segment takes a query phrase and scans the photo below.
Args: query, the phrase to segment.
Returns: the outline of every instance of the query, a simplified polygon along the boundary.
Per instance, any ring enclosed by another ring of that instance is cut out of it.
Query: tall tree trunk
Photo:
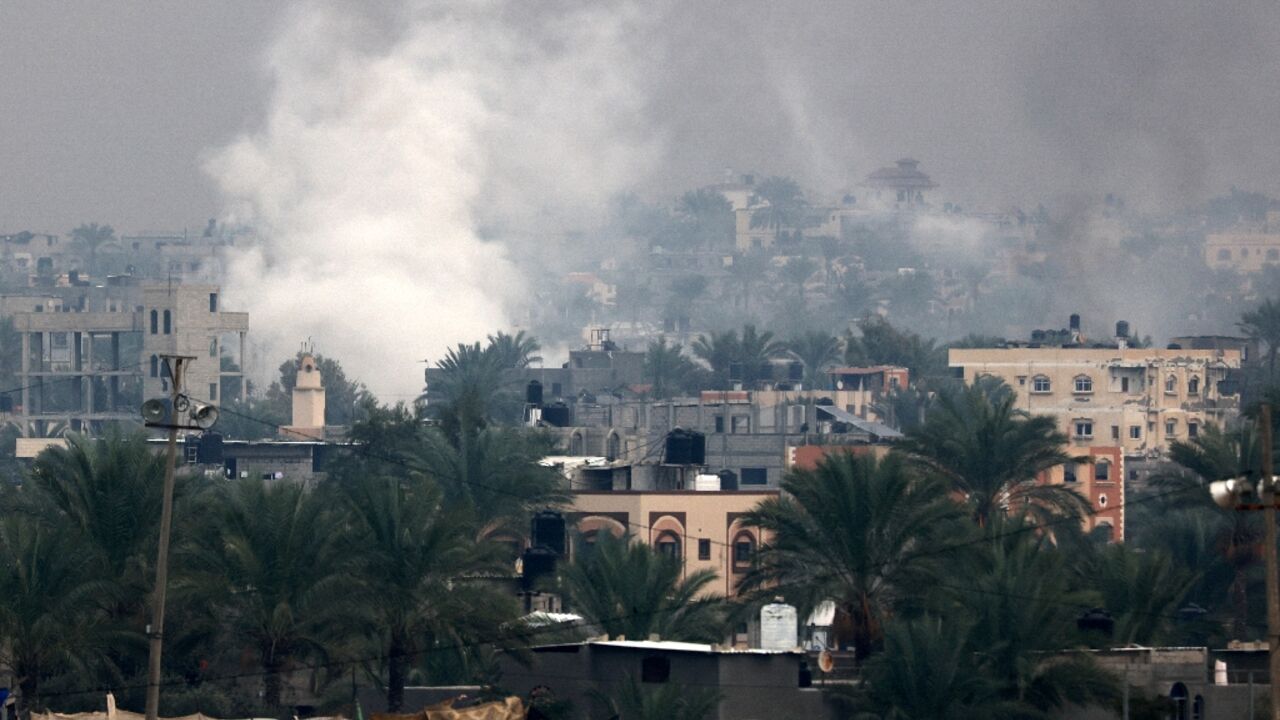
[[[389,713],[396,713],[402,710],[404,696],[404,689],[406,684],[407,646],[399,632],[392,632],[390,640],[388,658],[387,709]]]
[[[284,664],[282,659],[273,651],[268,651],[264,658],[263,667],[264,671],[264,700],[268,709],[274,711],[280,707],[282,694],[282,680],[281,673]]]

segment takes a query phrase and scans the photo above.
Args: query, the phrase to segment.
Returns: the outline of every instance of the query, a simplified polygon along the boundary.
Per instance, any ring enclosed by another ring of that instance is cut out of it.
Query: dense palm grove
[[[1129,541],[1111,545],[1080,530],[1090,506],[1068,488],[1036,483],[1040,472],[1073,459],[1053,421],[1016,410],[1009,387],[983,382],[965,388],[943,381],[933,343],[874,322],[856,339],[804,336],[786,344],[753,327],[703,338],[692,348],[703,367],[663,340],[650,347],[647,365],[656,393],[675,392],[694,374],[713,384],[731,361],[755,371],[777,353],[791,352],[812,371],[841,359],[908,364],[925,380],[899,398],[908,438],[884,456],[841,454],[786,477],[780,497],[760,504],[748,519],[767,533],[740,597],[729,600],[704,593],[712,575],[683,572],[677,559],[607,535],[562,568],[553,588],[584,621],[564,628],[526,624],[514,590],[514,560],[535,511],[564,506],[570,498],[559,475],[535,462],[555,449],[549,435],[512,426],[503,370],[528,364],[539,350],[532,338],[499,334],[484,345],[460,346],[440,363],[447,399],[428,418],[404,406],[385,408],[366,400],[351,431],[354,449],[334,461],[325,479],[312,487],[276,480],[183,475],[178,484],[165,659],[164,715],[284,716],[291,682],[315,691],[325,710],[349,709],[354,684],[382,687],[391,708],[401,707],[405,685],[477,682],[502,692],[497,658],[541,642],[597,634],[717,642],[764,603],[780,596],[806,613],[823,600],[837,605],[835,635],[853,654],[859,680],[832,688],[856,718],[1039,718],[1074,703],[1117,703],[1120,682],[1076,650],[1107,645],[1212,645],[1262,636],[1261,531],[1256,517],[1216,509],[1203,486],[1210,481],[1258,468],[1259,444],[1252,424],[1212,430],[1173,448],[1169,470],[1147,494],[1128,498]],[[148,594],[153,579],[163,463],[139,435],[71,437],[67,447],[47,450],[5,490],[0,536],[0,662],[14,676],[24,710],[97,708],[109,688],[124,707],[140,707],[145,683]],[[600,705],[623,717],[703,717],[716,699],[703,693],[645,689],[632,682],[600,690]],[[1076,620],[1090,608],[1104,608],[1116,621],[1111,637],[1082,632]],[[1135,698],[1135,709],[1159,713],[1159,703]]]

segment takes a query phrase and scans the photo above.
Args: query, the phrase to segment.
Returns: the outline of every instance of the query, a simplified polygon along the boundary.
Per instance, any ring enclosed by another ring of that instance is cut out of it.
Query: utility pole
[[[145,711],[146,720],[158,720],[163,632],[167,588],[168,558],[171,528],[175,475],[179,404],[185,399],[181,394],[184,366],[189,357],[185,356],[167,355],[162,357],[166,365],[172,364],[170,395],[171,415],[169,419],[164,485],[151,622],[149,629],[149,667]]]
[[[1280,567],[1277,563],[1277,519],[1275,490],[1273,470],[1271,408],[1269,403],[1262,403],[1259,416],[1261,451],[1261,470],[1264,486],[1267,490],[1263,496],[1265,532],[1264,541],[1267,605],[1267,625],[1270,680],[1271,716],[1273,720],[1280,720]]]
[[[1261,448],[1260,476],[1255,483],[1247,477],[1212,482],[1209,487],[1211,498],[1220,507],[1239,511],[1262,510],[1264,514],[1264,535],[1263,544],[1265,571],[1267,614],[1267,629],[1269,664],[1269,683],[1272,720],[1280,720],[1280,567],[1277,556],[1277,489],[1273,466],[1271,405],[1263,402],[1260,406],[1257,433]]]

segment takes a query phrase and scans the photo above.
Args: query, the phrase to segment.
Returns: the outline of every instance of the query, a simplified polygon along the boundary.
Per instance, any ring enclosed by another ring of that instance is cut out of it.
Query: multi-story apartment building
[[[1046,481],[1073,483],[1095,506],[1089,526],[1109,525],[1116,540],[1123,537],[1126,461],[1139,462],[1162,457],[1172,441],[1194,439],[1208,424],[1223,425],[1233,420],[1239,413],[1239,396],[1229,377],[1241,364],[1240,351],[1232,349],[1158,349],[1125,347],[1123,342],[1114,346],[1071,345],[1051,347],[1023,346],[949,350],[949,367],[968,384],[987,375],[1001,379],[1015,391],[1019,408],[1029,413],[1053,416],[1069,439],[1070,452],[1092,459],[1092,464],[1054,469]]]
[[[1237,228],[1229,232],[1207,234],[1204,251],[1206,264],[1215,269],[1231,269],[1240,272],[1258,272],[1268,265],[1280,265],[1280,211],[1268,211],[1266,221],[1260,225]]]
[[[248,314],[222,312],[217,285],[134,285],[119,292],[90,293],[69,306],[62,297],[53,308],[50,298],[36,297],[30,310],[8,314],[21,341],[20,403],[12,414],[25,437],[44,437],[68,430],[97,432],[105,422],[139,420],[138,405],[144,398],[167,395],[170,381],[162,355],[179,354],[197,358],[186,369],[185,388],[193,397],[220,403],[224,381],[238,393],[243,394],[243,353],[248,324]],[[224,370],[221,362],[225,353],[236,368]],[[13,299],[5,305],[12,309],[21,300]]]

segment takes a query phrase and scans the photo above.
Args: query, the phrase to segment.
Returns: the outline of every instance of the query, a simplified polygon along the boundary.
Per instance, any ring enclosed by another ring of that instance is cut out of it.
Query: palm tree
[[[884,623],[899,608],[919,598],[942,567],[940,554],[921,552],[939,539],[953,535],[951,527],[960,513],[936,482],[913,475],[906,464],[894,455],[882,460],[842,453],[826,457],[814,470],[794,470],[784,479],[782,496],[765,500],[744,517],[743,522],[761,528],[767,537],[758,555],[758,566],[744,578],[744,590],[758,589],[768,593],[773,586],[787,588],[785,595],[801,608],[811,608],[825,600],[834,600],[841,616],[846,620],[857,660],[864,661],[882,641]]]
[[[974,667],[973,650],[969,642],[970,624],[962,621],[945,621],[941,618],[927,616],[918,620],[891,623],[886,631],[885,651],[867,663],[863,691],[851,693],[855,704],[861,711],[853,717],[857,720],[932,720],[943,717],[958,720],[978,720],[1025,717],[1026,706],[1002,698],[998,682]]]
[[[1280,304],[1274,300],[1268,299],[1256,309],[1245,312],[1237,326],[1250,338],[1266,344],[1268,356],[1268,382],[1274,382],[1275,378],[1277,355],[1280,351]]]
[[[115,240],[114,229],[109,225],[101,225],[97,223],[81,224],[70,232],[73,243],[83,251],[88,253],[88,269],[91,273],[96,272],[97,263],[96,259],[99,249],[104,245]]]
[[[1209,425],[1196,438],[1186,442],[1176,441],[1170,445],[1169,457],[1179,470],[1163,473],[1152,478],[1152,486],[1163,498],[1156,509],[1159,518],[1170,521],[1174,526],[1189,527],[1197,517],[1204,518],[1213,548],[1222,562],[1231,569],[1231,580],[1228,592],[1232,602],[1232,629],[1235,637],[1249,637],[1248,613],[1249,609],[1248,590],[1251,572],[1260,566],[1263,534],[1259,519],[1252,514],[1219,507],[1210,500],[1207,484],[1216,480],[1250,474],[1256,477],[1260,474],[1260,449],[1255,429],[1245,426],[1230,433]],[[1191,567],[1208,570],[1200,563]]]
[[[411,476],[438,485],[450,510],[475,523],[474,534],[481,539],[506,534],[523,538],[534,512],[564,503],[568,498],[563,479],[555,470],[539,465],[537,461],[554,451],[553,440],[546,436],[512,428],[491,427],[463,437],[461,443],[456,445],[439,429],[428,427],[405,453]]]
[[[506,387],[504,373],[507,368],[503,363],[511,360],[496,352],[490,352],[478,343],[460,344],[446,352],[430,375],[431,393],[443,399],[436,409],[436,414],[449,437],[456,443],[463,435],[474,433],[486,426],[490,418],[501,413],[503,401],[511,392],[511,388]]]
[[[0,664],[17,680],[23,711],[42,710],[41,682],[64,672],[73,672],[81,679],[94,676],[106,661],[107,638],[111,628],[100,606],[113,592],[94,567],[94,559],[72,535],[20,514],[9,514],[0,520],[0,607]]]
[[[940,391],[923,424],[912,430],[901,447],[920,468],[945,480],[952,491],[962,497],[973,519],[982,527],[1001,515],[1025,515],[1044,520],[1056,515],[1083,516],[1091,511],[1088,501],[1069,487],[1042,483],[1039,476],[1053,467],[1072,462],[1087,462],[1087,458],[1072,457],[1064,451],[1068,438],[1057,429],[1055,419],[1049,416],[1032,416],[1014,407],[1015,394],[1002,383],[979,383],[956,390]]]
[[[644,360],[644,376],[653,386],[651,393],[654,398],[665,398],[670,396],[673,390],[683,387],[684,381],[693,369],[692,364],[684,355],[680,344],[668,344],[665,336],[660,336],[658,339],[649,343]]]
[[[803,363],[805,368],[804,385],[809,388],[818,388],[822,383],[822,372],[841,360],[840,340],[825,331],[811,331],[790,340],[786,344],[787,350]]]
[[[966,580],[940,586],[940,590],[957,592],[962,604],[961,614],[974,622],[969,643],[976,656],[975,667],[998,682],[1004,699],[1028,705],[1046,715],[1072,704],[1106,703],[1116,696],[1117,680],[1083,655],[1061,657],[1061,650],[1081,644],[1075,622],[1079,612],[1092,606],[1089,591],[1076,587],[1065,564],[1064,553],[1053,550],[1045,537],[1023,531],[1037,527],[1016,519],[999,520],[987,530],[991,539],[981,568],[972,568]]]
[[[714,713],[721,699],[720,695],[713,689],[692,689],[679,683],[665,683],[652,688],[640,685],[634,676],[627,676],[611,694],[597,689],[591,692],[592,697],[603,709],[603,716],[619,720],[703,720]]]
[[[803,305],[805,298],[805,284],[819,268],[819,264],[811,258],[805,257],[793,257],[779,270],[780,279],[795,285],[799,302]]]
[[[716,378],[717,386],[726,388],[730,369],[730,364],[736,362],[741,352],[736,329],[722,332],[713,332],[708,335],[702,335],[692,343],[691,348],[695,356],[707,363]]]
[[[542,348],[533,335],[527,335],[523,329],[512,335],[502,331],[487,336],[488,342],[484,352],[494,355],[496,364],[503,369],[514,369],[525,368],[542,361],[542,357],[537,354]]]
[[[754,324],[746,324],[743,328],[738,347],[739,354],[736,360],[742,364],[744,387],[752,387],[760,380],[768,379],[772,374],[770,360],[783,355],[786,351],[784,344],[774,339],[774,334],[769,331],[758,332]]]
[[[751,228],[761,227],[775,231],[775,241],[781,240],[783,227],[797,227],[802,224],[807,204],[797,182],[789,178],[775,176],[763,179],[756,187],[753,199],[753,204],[764,204],[752,213]]]
[[[712,247],[732,242],[734,234],[734,224],[733,207],[723,194],[713,188],[701,188],[686,192],[676,202],[676,211],[689,224],[692,237],[696,246]]]
[[[444,505],[442,493],[430,482],[407,482],[395,477],[367,475],[345,479],[341,487],[348,511],[355,522],[354,544],[359,550],[362,566],[361,603],[365,608],[378,655],[385,659],[388,711],[397,713],[402,706],[408,667],[439,643],[459,650],[460,665],[466,665],[466,647],[516,616],[516,608],[512,599],[477,583],[475,576],[503,574],[510,565],[496,544],[478,541],[464,519]]]
[[[644,639],[656,634],[666,641],[716,642],[724,636],[723,598],[705,592],[718,576],[713,570],[686,571],[680,558],[668,556],[646,544],[634,541],[630,536],[618,537],[603,531],[593,545],[583,545],[572,564],[565,569],[561,587],[573,611],[581,615],[588,624],[613,637]]]
[[[78,539],[79,553],[89,559],[99,578],[114,585],[119,603],[111,613],[117,620],[142,612],[149,589],[162,500],[164,455],[152,452],[142,434],[94,439],[78,434],[71,434],[65,447],[52,446],[35,458],[30,475],[30,493],[23,494],[27,510]],[[182,528],[183,502],[187,486],[186,478],[178,478],[175,506],[180,519],[176,526]]]
[[[761,254],[751,253],[741,253],[733,256],[733,260],[728,270],[737,287],[743,310],[750,312],[751,305],[752,290],[763,278],[769,267],[769,261],[767,257]]]
[[[263,676],[264,700],[269,708],[280,707],[283,673],[297,660],[327,657],[328,639],[335,634],[334,628],[346,624],[351,593],[344,586],[355,560],[344,543],[330,503],[298,483],[245,478],[222,487],[206,499],[202,514],[209,526],[179,552],[180,563],[189,569],[175,584],[176,594],[215,599],[233,638],[256,652]]]
[[[1115,632],[1109,641],[1119,646],[1139,645],[1152,646],[1167,644],[1171,634],[1170,619],[1176,617],[1179,606],[1197,582],[1196,573],[1175,565],[1167,554],[1160,552],[1140,552],[1119,543],[1104,548],[1081,566],[1081,580],[1092,583],[1101,597],[1102,605],[1115,619]]]

